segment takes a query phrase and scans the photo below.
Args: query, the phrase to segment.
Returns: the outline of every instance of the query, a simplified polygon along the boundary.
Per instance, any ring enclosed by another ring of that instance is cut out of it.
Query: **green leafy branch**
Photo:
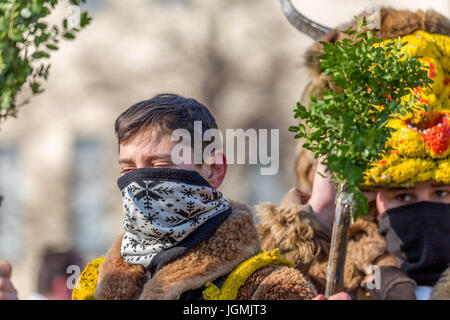
[[[86,11],[80,12],[79,21],[79,26],[71,27],[67,18],[63,19],[61,26],[48,24],[42,20],[51,14],[59,0],[0,0],[0,116],[0,120],[4,120],[9,116],[16,116],[17,111],[16,96],[24,86],[29,86],[33,94],[37,94],[43,91],[41,84],[42,79],[46,80],[49,74],[50,64],[41,60],[50,57],[51,51],[58,50],[59,39],[74,39],[76,32],[88,25],[91,20]],[[71,5],[78,6],[86,0],[70,0]]]
[[[386,126],[390,118],[412,111],[415,99],[413,94],[408,102],[403,97],[411,93],[411,89],[421,86],[427,86],[431,83],[426,67],[419,61],[417,56],[408,56],[400,50],[407,43],[402,43],[400,37],[397,41],[391,40],[386,43],[380,43],[384,40],[375,38],[370,30],[364,30],[367,23],[356,18],[358,22],[357,30],[350,28],[343,32],[349,37],[334,43],[322,42],[321,67],[322,71],[331,78],[332,88],[322,93],[320,100],[312,95],[309,110],[298,102],[294,117],[303,119],[304,124],[292,125],[289,130],[296,133],[295,138],[304,138],[303,148],[313,151],[316,158],[323,157],[327,170],[333,174],[332,181],[338,183],[341,189],[349,193],[355,206],[354,219],[361,213],[367,213],[368,209],[367,199],[359,188],[364,181],[364,173],[372,163],[380,160],[387,140],[391,136],[392,129]]]

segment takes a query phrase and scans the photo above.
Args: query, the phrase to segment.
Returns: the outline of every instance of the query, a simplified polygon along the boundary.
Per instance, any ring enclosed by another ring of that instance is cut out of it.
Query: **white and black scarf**
[[[121,251],[122,259],[132,264],[140,264],[155,271],[156,266],[153,258],[176,246],[182,245],[183,249],[176,250],[178,256],[188,248],[208,237],[231,212],[228,201],[222,196],[221,192],[215,189],[195,171],[161,168],[144,168],[134,170],[118,179],[118,185],[121,191],[125,216],[123,225],[126,232],[122,241]],[[202,231],[195,237],[191,236],[195,230]],[[174,259],[169,257],[162,257],[165,261]]]

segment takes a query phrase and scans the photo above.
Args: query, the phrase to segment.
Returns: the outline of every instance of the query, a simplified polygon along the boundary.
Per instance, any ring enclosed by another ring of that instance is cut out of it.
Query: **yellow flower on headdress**
[[[409,55],[417,54],[429,71],[429,76],[433,81],[429,88],[425,87],[417,87],[411,92],[421,104],[429,105],[427,113],[419,105],[413,114],[409,114],[399,119],[393,119],[388,123],[389,127],[396,129],[388,140],[386,144],[391,150],[385,154],[378,163],[374,163],[370,169],[366,171],[366,186],[410,186],[417,182],[430,181],[437,183],[450,184],[450,105],[449,101],[450,93],[450,37],[442,35],[431,34],[421,30],[401,38],[402,43],[408,42],[401,50]],[[412,96],[406,96],[402,99],[409,101]]]

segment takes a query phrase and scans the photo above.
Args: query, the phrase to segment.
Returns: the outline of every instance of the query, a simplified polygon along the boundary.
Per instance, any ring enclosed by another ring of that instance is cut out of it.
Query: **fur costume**
[[[258,227],[260,233],[263,250],[270,250],[277,247],[284,256],[294,262],[296,268],[312,280],[319,293],[323,293],[325,289],[329,249],[332,227],[318,219],[314,214],[311,208],[304,200],[303,204],[283,208],[267,203],[263,203],[257,206],[256,210],[260,220]],[[344,291],[350,294],[353,299],[371,299],[370,295],[365,286],[367,279],[371,274],[369,266],[374,265],[387,268],[392,267],[399,269],[399,265],[394,256],[387,253],[385,239],[378,232],[378,226],[375,219],[376,209],[372,203],[369,214],[365,216],[360,216],[350,228],[344,275]],[[434,287],[431,298],[437,300],[450,299],[450,266]],[[411,283],[412,280],[405,276],[397,278],[397,283]],[[305,200],[309,197],[302,195]],[[401,298],[401,294],[394,297]]]
[[[236,202],[231,202],[232,213],[207,240],[197,244],[176,260],[170,262],[157,271],[147,282],[143,265],[132,265],[122,260],[120,253],[121,242],[123,235],[115,242],[105,256],[103,263],[98,263],[98,277],[94,287],[95,293],[93,297],[81,294],[81,291],[74,291],[74,299],[108,299],[117,300],[121,299],[170,300],[184,298],[186,293],[206,287],[205,292],[210,288],[218,290],[212,282],[229,274],[238,273],[245,267],[245,261],[251,264],[252,259],[261,249],[259,236],[254,223],[254,215],[246,205]],[[236,298],[240,300],[257,299],[277,300],[286,299],[311,299],[317,295],[314,285],[309,281],[296,269],[285,266],[286,262],[278,264],[271,263],[259,268],[253,264],[254,271],[245,278],[237,276],[231,280],[238,279],[244,282],[237,286]],[[266,257],[270,260],[276,260],[277,252],[259,254],[254,261],[261,261],[260,257]],[[80,286],[89,285],[88,279],[82,273]],[[222,292],[227,283],[228,277],[223,285]],[[84,272],[90,272],[88,267]],[[214,295],[214,290],[208,290]]]

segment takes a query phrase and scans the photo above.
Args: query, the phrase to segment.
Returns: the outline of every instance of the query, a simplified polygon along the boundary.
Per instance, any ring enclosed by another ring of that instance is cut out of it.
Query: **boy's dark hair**
[[[194,121],[201,121],[202,125],[202,134],[207,130],[213,128],[218,128],[215,120],[208,108],[196,100],[191,98],[185,98],[175,94],[160,94],[152,98],[139,102],[131,106],[118,117],[115,123],[115,130],[118,140],[118,144],[126,142],[133,138],[142,131],[152,127],[159,129],[161,133],[171,134],[175,129],[187,129],[193,138],[194,136]]]

